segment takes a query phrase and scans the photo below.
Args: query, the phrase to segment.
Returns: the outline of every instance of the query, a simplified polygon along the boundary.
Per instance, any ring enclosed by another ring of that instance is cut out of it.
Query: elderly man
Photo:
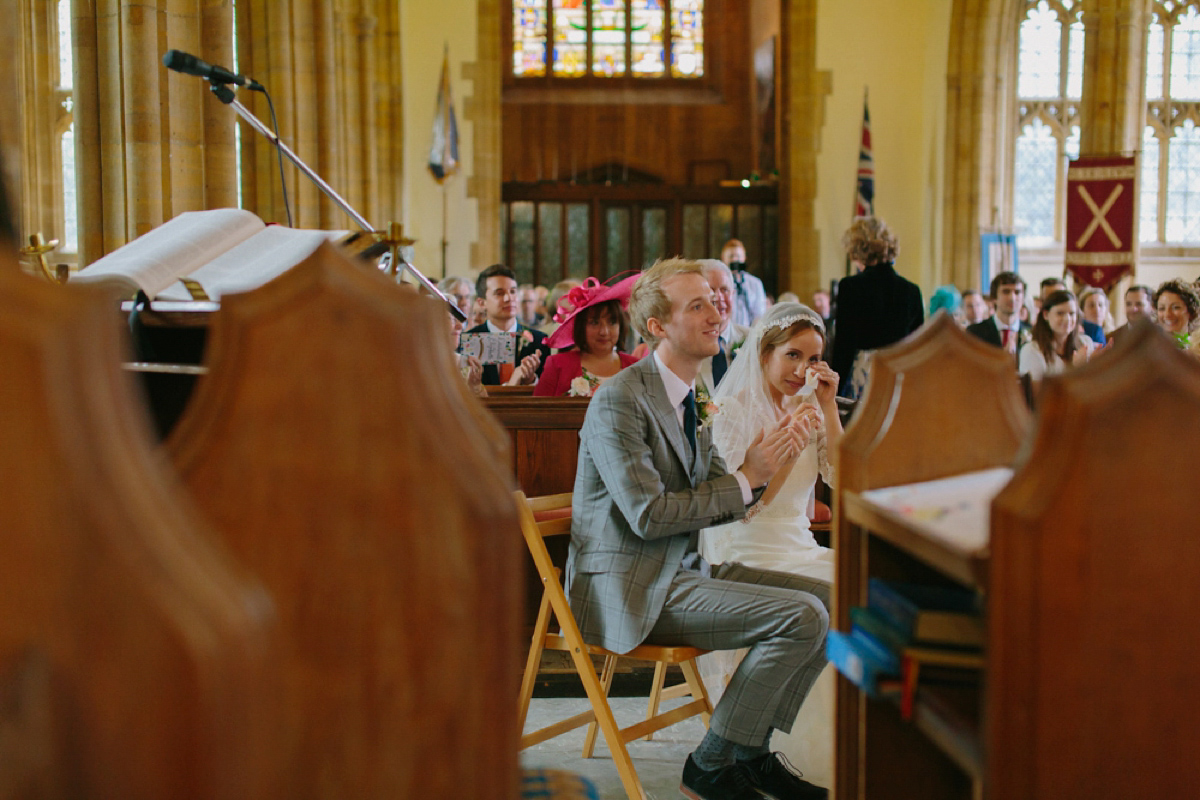
[[[972,289],[967,289],[962,294],[962,311],[966,325],[974,325],[984,321],[991,315],[991,311],[986,301],[979,291]]]
[[[730,269],[724,262],[713,259],[705,259],[698,262],[703,268],[704,276],[713,291],[712,301],[721,318],[721,328],[718,341],[719,349],[718,353],[706,359],[702,362],[697,380],[699,386],[711,395],[723,377],[733,356],[733,348],[745,340],[749,328],[733,321],[735,295],[734,277]]]

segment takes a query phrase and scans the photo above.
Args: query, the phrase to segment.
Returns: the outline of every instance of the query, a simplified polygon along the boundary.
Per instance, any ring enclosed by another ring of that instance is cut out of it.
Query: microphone
[[[258,82],[250,78],[234,73],[223,67],[211,65],[195,56],[179,50],[171,49],[164,54],[162,61],[164,66],[169,69],[186,74],[204,78],[215,84],[232,84],[254,91],[265,92],[265,88]]]

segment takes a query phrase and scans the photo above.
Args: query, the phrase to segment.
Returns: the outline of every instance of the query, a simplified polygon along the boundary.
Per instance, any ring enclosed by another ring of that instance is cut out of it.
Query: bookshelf
[[[870,384],[856,417],[844,436],[840,456],[840,487],[835,529],[838,564],[834,619],[837,630],[850,631],[850,608],[867,605],[867,582],[872,577],[986,591],[989,561],[986,508],[1010,475],[1008,471],[1029,428],[1029,416],[1010,357],[964,333],[948,316],[940,315],[907,340],[876,355]],[[842,676],[838,676],[836,793],[838,798],[927,798],[933,800],[980,797],[984,781],[983,690],[981,685],[920,686],[915,696],[910,720],[903,719],[896,700],[869,698]]]
[[[862,412],[842,441],[841,495],[837,513],[838,581],[834,618],[838,630],[849,631],[849,608],[864,604],[870,577],[970,588],[982,596],[987,635],[979,684],[919,685],[908,720],[891,698],[869,698],[843,678],[838,685],[836,797],[843,798],[1101,798],[1194,796],[1200,765],[1189,756],[1200,748],[1200,637],[1194,614],[1200,603],[1200,509],[1196,457],[1200,450],[1200,363],[1147,325],[1087,365],[1044,383],[1037,420],[1027,434],[1011,364],[994,371],[972,356],[956,331],[932,325],[901,345],[879,354]],[[933,394],[942,398],[939,419],[960,415],[975,422],[970,438],[952,424],[938,431],[920,410]],[[929,513],[939,502],[950,511]]]

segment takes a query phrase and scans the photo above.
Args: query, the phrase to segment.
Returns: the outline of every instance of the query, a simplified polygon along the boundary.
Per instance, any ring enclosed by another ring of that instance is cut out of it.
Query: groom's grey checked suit
[[[716,649],[751,648],[715,709],[710,726],[719,736],[752,747],[763,743],[771,727],[789,731],[800,705],[825,662],[824,646],[828,623],[829,586],[818,581],[730,564],[714,567],[711,579],[695,551],[698,530],[742,518],[747,513],[738,479],[727,472],[707,429],[698,430],[695,454],[687,441],[652,354],[603,383],[591,401],[583,428],[574,494],[571,543],[566,582],[571,605],[585,639],[622,654],[645,642]],[[681,568],[685,553],[701,570]]]

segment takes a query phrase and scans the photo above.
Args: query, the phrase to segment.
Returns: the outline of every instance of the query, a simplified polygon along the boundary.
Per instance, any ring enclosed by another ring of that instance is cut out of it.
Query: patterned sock
[[[716,770],[734,763],[734,749],[739,745],[718,735],[710,729],[698,747],[692,754],[692,758],[700,769],[707,771]]]
[[[752,760],[760,757],[769,753],[769,737],[762,745],[754,746],[735,744],[733,754],[735,761],[740,762]]]

